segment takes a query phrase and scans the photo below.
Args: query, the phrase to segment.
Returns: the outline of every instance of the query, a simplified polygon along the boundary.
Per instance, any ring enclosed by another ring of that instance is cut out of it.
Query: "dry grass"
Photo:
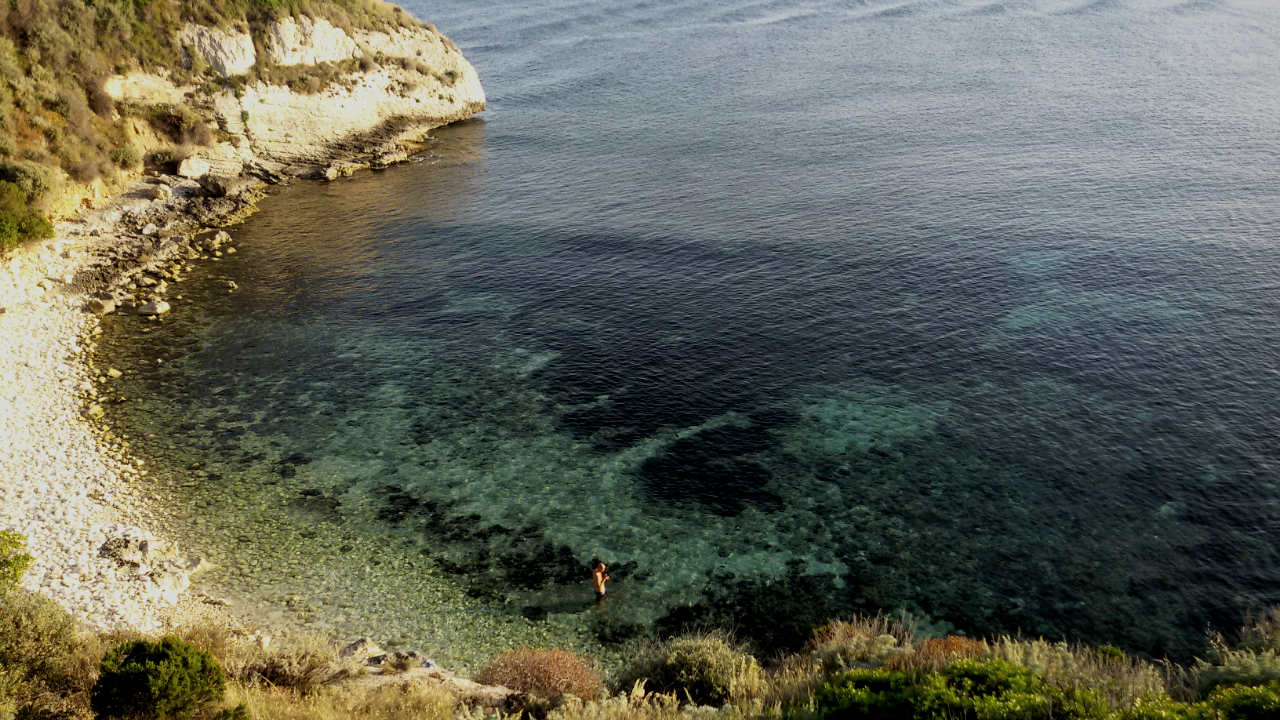
[[[886,664],[889,669],[924,674],[936,672],[959,659],[979,659],[991,655],[991,649],[987,642],[961,636],[947,636],[942,638],[929,638],[916,645],[911,651],[889,659]]]
[[[367,669],[356,660],[339,658],[336,647],[322,637],[313,635],[298,638],[288,646],[269,650],[260,649],[255,646],[241,645],[236,652],[224,655],[224,667],[229,677],[244,685],[285,690],[301,696],[313,695],[323,688],[353,677],[358,677],[367,673]]]
[[[230,683],[226,699],[229,706],[244,703],[251,717],[258,720],[448,720],[454,716],[455,697],[445,689],[421,683],[398,683],[369,688],[352,685],[323,688],[306,695],[276,688]]]
[[[1167,695],[1166,674],[1149,663],[1130,657],[1114,648],[1095,648],[1073,647],[1063,643],[1052,643],[1042,640],[1027,641],[1005,637],[991,643],[991,655],[1027,668],[1053,686],[1063,689],[1090,690],[1096,692],[1114,708],[1125,709],[1132,708],[1137,700],[1154,698]]]
[[[573,695],[583,699],[591,699],[599,695],[602,689],[602,679],[587,660],[570,652],[558,649],[546,650],[521,648],[502,653],[487,667],[474,677],[476,682],[502,686],[546,698],[552,698],[565,694]]]
[[[861,639],[874,638],[886,635],[893,637],[898,646],[911,646],[914,640],[914,626],[906,617],[894,617],[878,614],[873,616],[856,616],[847,620],[837,620],[815,630],[806,650],[811,652],[825,646],[844,645]]]
[[[765,705],[759,701],[731,704],[714,709],[685,704],[673,694],[646,693],[643,682],[637,682],[629,692],[596,701],[585,702],[571,697],[547,715],[547,720],[683,720],[693,718],[700,720],[742,720],[759,717],[762,713]]]

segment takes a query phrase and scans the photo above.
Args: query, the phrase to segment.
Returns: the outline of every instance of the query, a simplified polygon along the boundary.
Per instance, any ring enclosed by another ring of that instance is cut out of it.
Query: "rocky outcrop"
[[[179,35],[179,42],[182,46],[193,48],[217,72],[224,77],[246,74],[257,62],[253,41],[249,34],[187,23]]]
[[[260,83],[207,96],[204,89],[176,87],[164,77],[137,74],[109,79],[106,90],[119,101],[138,106],[187,104],[208,117],[211,130],[216,127],[224,141],[194,149],[195,155],[185,161],[178,174],[193,178],[209,173],[232,178],[247,170],[261,177],[288,174],[333,178],[349,173],[328,168],[336,161],[353,161],[352,167],[380,167],[406,159],[405,145],[421,141],[430,128],[470,118],[485,108],[485,94],[474,69],[452,42],[429,27],[382,31],[354,30],[350,34],[322,19],[287,18],[271,25],[263,51],[277,65],[302,66],[365,57],[364,70],[355,70],[316,92],[299,92],[286,86]],[[258,61],[250,35],[188,24],[178,40],[225,77],[246,73]]]
[[[323,19],[312,19],[304,16],[296,20],[290,17],[272,24],[266,39],[266,50],[277,65],[288,66],[304,64],[311,65],[326,62],[334,62],[361,57],[362,52],[354,40],[343,31]]]

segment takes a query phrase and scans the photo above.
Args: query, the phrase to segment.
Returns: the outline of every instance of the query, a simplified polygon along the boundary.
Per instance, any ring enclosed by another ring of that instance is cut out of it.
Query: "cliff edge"
[[[135,143],[155,153],[172,145],[173,138],[155,130],[154,115],[164,113],[179,117],[195,113],[217,139],[204,145],[181,147],[179,174],[194,178],[205,173],[234,176],[242,173],[307,175],[333,178],[360,167],[404,160],[413,143],[421,140],[429,129],[468,118],[485,109],[485,96],[476,71],[452,42],[431,27],[344,31],[322,18],[286,17],[269,25],[259,49],[250,33],[188,23],[181,31],[179,40],[190,55],[185,62],[205,65],[205,74],[216,73],[223,82],[178,85],[165,73],[139,72],[107,78],[104,90],[121,105],[151,112],[138,112],[129,127]],[[288,82],[251,81],[247,73],[263,64],[285,73]]]

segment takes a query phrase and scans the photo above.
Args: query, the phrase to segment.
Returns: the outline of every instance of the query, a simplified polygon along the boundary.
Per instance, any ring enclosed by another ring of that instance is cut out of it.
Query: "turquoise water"
[[[126,421],[167,436],[175,474],[195,459],[219,468],[197,480],[212,523],[237,507],[281,531],[243,543],[294,548],[295,574],[234,566],[219,581],[278,601],[292,593],[359,593],[351,568],[330,571],[347,588],[316,592],[304,566],[328,566],[369,543],[399,553],[372,575],[435,583],[431,618],[401,628],[404,644],[465,642],[433,625],[483,617],[511,636],[610,652],[622,638],[699,622],[734,623],[764,651],[796,647],[811,624],[854,612],[910,610],[938,632],[1041,634],[1184,658],[1201,647],[1205,625],[1228,628],[1277,597],[1280,322],[1280,164],[1278,8],[1247,2],[922,2],[639,2],[406,6],[454,38],[479,70],[492,104],[484,119],[442,129],[421,162],[340,182],[284,188],[234,234],[240,252],[209,265],[153,345],[167,359]],[[383,616],[355,601],[314,614],[355,633]],[[587,570],[595,558],[612,564],[612,598],[593,608]]]

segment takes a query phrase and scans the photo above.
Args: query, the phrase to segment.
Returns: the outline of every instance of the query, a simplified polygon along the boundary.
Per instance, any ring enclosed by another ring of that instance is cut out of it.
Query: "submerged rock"
[[[171,306],[166,301],[160,300],[153,300],[138,308],[138,314],[143,315],[159,315],[168,312]]]
[[[97,298],[92,298],[87,302],[86,306],[88,310],[96,315],[104,315],[109,314],[115,311],[116,305],[113,300],[105,300]]]

